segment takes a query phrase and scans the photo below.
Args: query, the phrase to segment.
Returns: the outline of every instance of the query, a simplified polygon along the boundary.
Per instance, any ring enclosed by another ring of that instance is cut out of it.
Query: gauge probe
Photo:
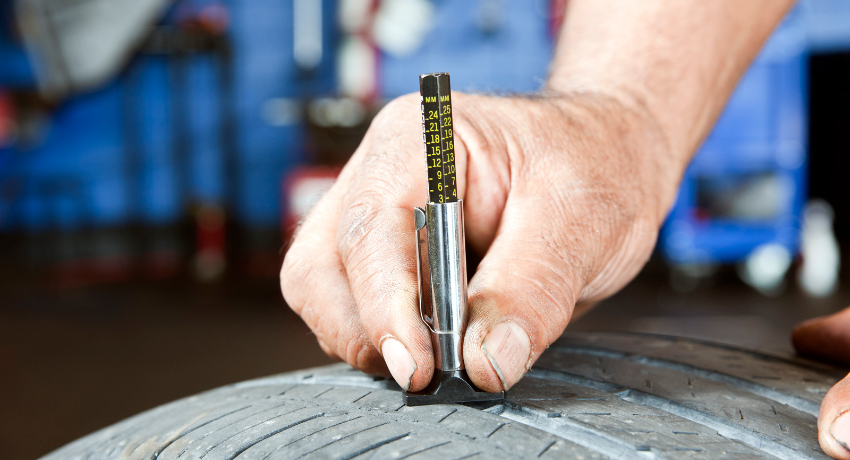
[[[463,212],[463,201],[458,198],[449,73],[420,74],[420,91],[423,137],[428,168],[428,200],[424,209],[418,207],[414,209],[419,293],[420,316],[431,331],[432,343],[435,352],[436,370],[429,385],[422,392],[404,392],[405,403],[411,406],[431,404],[503,400],[505,393],[487,393],[476,388],[465,371],[462,356],[462,341],[467,319],[467,277]]]

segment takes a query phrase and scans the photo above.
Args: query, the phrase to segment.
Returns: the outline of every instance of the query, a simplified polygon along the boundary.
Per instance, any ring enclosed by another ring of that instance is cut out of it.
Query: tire
[[[246,460],[307,458],[364,459],[439,458],[566,458],[589,459],[622,458],[719,459],[730,458],[828,458],[818,447],[816,421],[820,401],[831,386],[843,376],[841,369],[802,360],[775,356],[688,339],[621,333],[568,333],[548,349],[525,378],[508,392],[505,402],[459,405],[403,406],[399,387],[390,380],[368,376],[341,364],[273,376],[223,387],[155,408],[80,439],[46,456],[43,460],[76,459],[170,459]]]

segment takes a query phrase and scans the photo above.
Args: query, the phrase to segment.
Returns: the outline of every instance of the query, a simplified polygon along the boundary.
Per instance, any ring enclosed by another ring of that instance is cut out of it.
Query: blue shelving
[[[771,37],[737,87],[715,127],[696,155],[683,180],[678,198],[661,233],[660,246],[667,259],[675,263],[727,263],[742,260],[759,246],[771,243],[782,245],[792,254],[797,253],[801,213],[806,197],[806,145],[807,107],[806,103],[807,45],[802,8],[798,7],[790,13]]]
[[[311,98],[337,95],[335,65],[338,41],[336,1],[322,0],[324,48],[319,66],[308,74],[298,69],[293,58],[293,3],[270,0],[231,0],[224,3],[230,14],[229,39],[232,47],[233,103],[236,161],[227,165],[227,146],[221,135],[222,108],[227,107],[221,88],[224,69],[212,54],[185,58],[184,87],[175,87],[175,61],[167,56],[138,56],[122,75],[102,89],[64,101],[48,114],[33,142],[0,151],[0,229],[116,225],[134,219],[153,224],[169,224],[181,219],[192,202],[222,199],[230,174],[239,186],[233,208],[239,221],[248,226],[271,227],[280,225],[280,180],[295,166],[305,160],[306,125],[297,121],[280,125],[270,124],[263,114],[268,101],[281,99],[303,103]],[[808,47],[850,47],[850,40],[827,26],[850,12],[839,0],[808,0],[797,7],[774,34],[739,85],[716,126],[689,167],[677,201],[658,243],[668,260],[678,263],[707,261],[728,262],[739,260],[761,244],[774,241],[796,253],[800,212],[806,196],[806,59]],[[455,90],[491,92],[533,92],[544,82],[553,47],[548,31],[547,2],[501,0],[498,26],[484,31],[480,26],[481,2],[434,0],[435,26],[428,34],[427,45],[404,57],[380,56],[379,85],[383,99],[415,91],[418,73],[448,70]],[[724,194],[749,181],[779,189],[772,216],[744,219],[706,206],[706,196]],[[10,35],[0,30],[0,90],[34,88],[32,72]],[[197,9],[211,1],[193,0],[190,5]],[[809,41],[810,31],[818,26],[817,40]],[[178,14],[172,11],[163,21],[175,21]]]

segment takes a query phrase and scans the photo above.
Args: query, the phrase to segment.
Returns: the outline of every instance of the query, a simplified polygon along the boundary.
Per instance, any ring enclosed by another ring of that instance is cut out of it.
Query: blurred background
[[[568,0],[18,0],[0,2],[0,452],[4,459],[33,459],[83,435],[158,404],[227,383],[328,362],[303,323],[285,307],[276,277],[294,224],[328,188],[382,105],[396,96],[417,91],[419,73],[448,71],[455,90],[491,93],[526,93],[540,90]],[[842,0],[803,0],[789,13],[750,68],[687,173],[651,262],[632,284],[570,327],[643,331],[708,339],[791,354],[788,332],[796,322],[850,305],[850,294],[839,266],[850,244],[850,197],[845,188],[850,150],[850,4]]]

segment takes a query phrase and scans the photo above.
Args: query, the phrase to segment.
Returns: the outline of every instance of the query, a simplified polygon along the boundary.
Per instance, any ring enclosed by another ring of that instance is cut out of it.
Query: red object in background
[[[197,19],[198,22],[204,29],[213,34],[219,35],[224,33],[228,28],[230,21],[229,11],[225,5],[217,2],[206,6],[200,10]]]
[[[70,288],[119,282],[128,280],[132,274],[132,261],[125,255],[117,255],[74,260],[59,263],[50,270],[50,284],[56,288]]]
[[[230,21],[230,13],[226,6],[220,2],[215,2],[199,8],[195,5],[183,2],[178,8],[176,15],[177,22],[181,27],[190,29],[194,28],[198,28],[211,35],[221,35],[227,31]]]
[[[565,18],[567,8],[568,0],[550,0],[549,5],[550,5],[549,12],[549,30],[550,36],[554,41],[558,35]]]
[[[381,53],[376,43],[372,34],[372,25],[374,18],[378,11],[380,4],[379,0],[373,0],[370,11],[370,19],[367,26],[361,34],[370,45],[374,54],[374,74],[373,89],[372,93],[360,100],[367,108],[379,103],[381,94],[380,88],[381,84],[380,78],[381,72]]]
[[[7,93],[0,91],[0,147],[8,146],[13,142],[15,134],[14,109],[11,98]]]
[[[289,241],[299,221],[331,187],[342,169],[337,168],[314,166],[302,166],[296,168],[286,176],[283,182],[282,193],[282,220],[284,241]]]

